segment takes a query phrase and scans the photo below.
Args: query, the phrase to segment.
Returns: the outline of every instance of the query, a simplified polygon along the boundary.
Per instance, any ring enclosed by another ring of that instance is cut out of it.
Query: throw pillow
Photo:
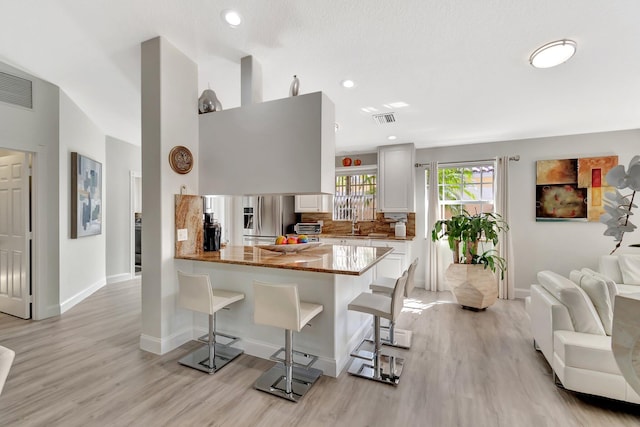
[[[582,268],[581,271],[587,274],[598,277],[605,281],[609,294],[611,306],[614,310],[615,296],[619,294],[618,286],[614,280],[600,273],[595,271],[588,268]]]
[[[606,335],[604,328],[595,308],[588,295],[580,287],[570,280],[556,273],[548,271],[542,271],[537,274],[538,283],[563,304],[567,307],[570,316],[574,327],[575,331],[600,335]]]
[[[623,283],[627,285],[640,285],[640,255],[636,254],[620,254],[618,260],[623,279]]]
[[[598,277],[580,271],[574,270],[570,272],[570,279],[584,290],[590,298],[601,321],[606,334],[610,336],[612,331],[613,309],[608,289],[605,281]]]

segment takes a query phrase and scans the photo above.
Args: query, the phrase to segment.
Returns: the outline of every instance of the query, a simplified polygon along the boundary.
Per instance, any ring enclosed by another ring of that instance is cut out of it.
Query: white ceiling
[[[336,136],[336,153],[373,151],[378,145],[413,141],[418,148],[636,128],[640,128],[640,0],[263,0],[0,0],[0,60],[60,86],[108,135],[136,144],[140,144],[140,43],[156,36],[162,36],[199,64],[199,93],[210,84],[226,109],[240,106],[240,58],[251,54],[262,65],[264,101],[287,97],[293,74],[299,75],[302,93],[323,91],[333,100],[340,129]],[[577,54],[568,62],[553,69],[535,69],[528,64],[529,54],[543,43],[569,37],[578,43]],[[406,101],[410,107],[394,109],[398,122],[379,126],[360,108],[372,106],[385,113],[384,103]],[[229,8],[238,9],[245,21],[235,30],[221,22],[220,11]],[[341,79],[353,79],[357,86],[350,90],[340,87]],[[392,142],[386,136],[393,134],[399,138]]]

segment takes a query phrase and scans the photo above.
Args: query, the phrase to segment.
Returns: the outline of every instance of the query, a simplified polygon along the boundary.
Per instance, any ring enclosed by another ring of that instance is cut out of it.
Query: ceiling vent
[[[3,102],[31,109],[33,108],[32,89],[32,81],[9,74],[0,72],[0,101]]]
[[[390,112],[388,113],[376,114],[372,116],[374,121],[378,124],[380,125],[392,123],[396,122],[395,114],[394,112]]]

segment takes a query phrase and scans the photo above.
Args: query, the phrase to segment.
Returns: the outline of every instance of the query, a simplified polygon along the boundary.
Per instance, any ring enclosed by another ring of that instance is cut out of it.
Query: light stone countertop
[[[360,276],[393,251],[393,248],[322,244],[320,246],[314,247],[295,253],[284,253],[263,249],[258,246],[226,246],[218,252],[199,252],[194,254],[176,255],[175,259],[182,259],[218,263],[222,263],[261,267],[286,269],[335,274]]]

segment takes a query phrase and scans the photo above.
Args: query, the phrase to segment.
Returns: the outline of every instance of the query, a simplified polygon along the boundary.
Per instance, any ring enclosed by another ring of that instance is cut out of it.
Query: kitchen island
[[[294,349],[319,356],[316,367],[323,370],[326,375],[336,377],[349,362],[349,353],[371,329],[371,316],[346,310],[348,303],[363,291],[367,291],[373,277],[373,266],[389,254],[394,249],[383,247],[367,247],[323,244],[297,253],[279,253],[253,246],[228,246],[217,252],[206,252],[177,256],[177,267],[183,271],[210,275],[214,288],[221,288],[245,292],[245,300],[231,306],[231,310],[220,311],[217,316],[218,331],[238,336],[242,340],[235,345],[244,349],[247,354],[266,359],[284,344],[284,331],[279,329],[253,323],[253,295],[252,282],[256,280],[272,283],[297,283],[301,300],[322,304],[325,308],[312,322],[299,333],[294,333]],[[197,317],[194,337],[206,331],[206,316]]]

